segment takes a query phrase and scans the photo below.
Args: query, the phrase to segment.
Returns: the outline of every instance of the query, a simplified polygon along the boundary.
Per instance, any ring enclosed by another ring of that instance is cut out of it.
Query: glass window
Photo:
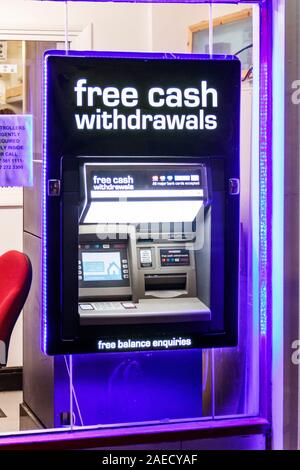
[[[33,280],[29,296],[24,309],[23,326],[15,331],[11,341],[8,367],[23,367],[23,390],[0,392],[0,433],[20,430],[126,424],[146,422],[207,420],[259,415],[259,371],[263,364],[259,362],[259,328],[258,315],[253,306],[253,169],[257,163],[253,159],[253,125],[257,120],[258,109],[253,106],[253,82],[258,79],[258,72],[253,65],[253,48],[257,46],[257,27],[253,28],[252,5],[213,5],[215,24],[213,51],[218,54],[233,54],[242,49],[240,172],[240,257],[239,280],[239,342],[237,347],[178,351],[142,351],[134,353],[117,353],[46,357],[40,350],[41,334],[41,177],[43,154],[43,54],[45,50],[64,48],[64,31],[49,31],[48,22],[63,12],[63,4],[43,4],[29,6],[45,28],[44,40],[33,30],[32,37],[18,40],[0,39],[0,113],[10,112],[32,114],[34,125],[34,187],[24,190],[23,212],[24,216],[24,230],[18,225],[19,239],[23,238],[23,250],[30,257],[33,267]],[[69,5],[69,32],[68,43],[71,48],[103,50],[171,52],[176,53],[208,53],[208,5],[160,4],[153,5],[113,4],[87,4],[79,2]],[[124,248],[109,250],[95,248],[85,241],[79,249],[79,283],[99,283],[104,290],[108,284],[115,283],[123,290],[124,301],[128,301],[126,279],[128,275]],[[154,253],[145,242],[140,251],[140,269],[148,269],[154,258]],[[101,223],[102,212],[96,207],[86,215],[88,223]],[[123,206],[116,210],[107,204],[106,212],[113,219],[122,217]],[[137,203],[132,211],[133,223],[142,215]],[[163,246],[159,255],[168,263],[172,253],[163,251]],[[196,204],[188,206],[189,211],[198,213],[200,205],[197,199]],[[154,223],[167,221],[155,220],[158,212],[149,207]],[[13,227],[2,223],[8,239]],[[77,24],[93,24],[93,32],[87,27],[79,30]],[[147,279],[152,290],[156,289],[154,279]],[[178,278],[174,288],[181,289],[182,280]],[[171,205],[165,208],[168,213],[177,211]],[[4,252],[0,233],[0,251]],[[182,259],[188,255],[182,251],[179,255]],[[226,16],[226,28],[221,22]],[[3,210],[0,198],[0,218]],[[11,15],[7,6],[6,14]]]

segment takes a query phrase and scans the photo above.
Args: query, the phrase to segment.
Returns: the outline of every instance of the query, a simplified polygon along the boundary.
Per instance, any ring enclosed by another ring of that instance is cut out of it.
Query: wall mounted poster
[[[32,115],[0,115],[0,186],[4,187],[19,186],[32,186],[33,182],[33,160],[32,137]]]

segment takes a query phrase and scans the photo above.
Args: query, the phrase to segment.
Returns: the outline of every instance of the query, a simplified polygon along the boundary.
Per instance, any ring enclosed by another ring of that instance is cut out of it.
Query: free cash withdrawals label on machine
[[[72,52],[67,56],[56,51],[45,54],[45,109],[44,218],[43,296],[44,348],[48,353],[142,350],[233,345],[237,342],[237,308],[239,229],[239,119],[240,63],[234,58],[148,54],[125,55],[114,53],[94,53],[86,56]]]

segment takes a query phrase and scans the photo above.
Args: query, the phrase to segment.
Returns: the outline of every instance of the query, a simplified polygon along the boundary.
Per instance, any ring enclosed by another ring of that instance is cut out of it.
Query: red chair
[[[15,324],[22,309],[28,294],[30,288],[32,276],[32,270],[29,258],[24,254],[17,251],[8,251],[0,257],[0,367],[7,364],[7,356],[10,338]]]

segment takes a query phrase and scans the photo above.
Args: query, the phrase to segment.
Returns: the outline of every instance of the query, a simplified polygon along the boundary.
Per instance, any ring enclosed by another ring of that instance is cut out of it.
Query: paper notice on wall
[[[32,137],[32,115],[0,115],[0,186],[32,186],[33,182],[33,160]]]

